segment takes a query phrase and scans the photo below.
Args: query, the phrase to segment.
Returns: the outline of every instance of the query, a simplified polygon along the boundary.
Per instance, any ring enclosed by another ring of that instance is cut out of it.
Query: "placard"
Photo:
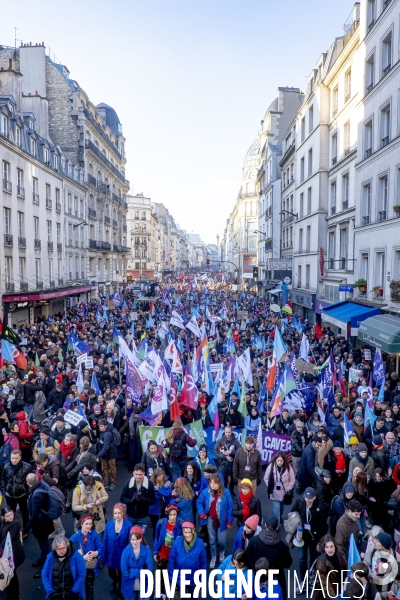
[[[364,359],[368,361],[371,361],[371,350],[366,348],[364,350]]]
[[[359,381],[359,377],[358,370],[354,368],[350,368],[349,371],[349,382],[353,382],[357,383]]]
[[[87,357],[85,361],[85,369],[93,369],[93,357],[91,356],[89,357]]]
[[[77,363],[78,367],[81,363],[85,363],[88,357],[87,353],[86,353],[79,355],[77,358]]]
[[[78,413],[71,410],[68,410],[65,414],[64,416],[64,420],[68,423],[74,426],[78,426],[81,421],[82,421],[83,417]]]

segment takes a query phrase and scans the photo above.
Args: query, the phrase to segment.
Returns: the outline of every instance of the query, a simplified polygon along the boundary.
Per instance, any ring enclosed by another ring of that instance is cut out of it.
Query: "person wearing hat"
[[[239,487],[239,494],[233,498],[233,516],[237,518],[237,523],[238,527],[242,527],[247,518],[251,515],[256,516],[261,520],[262,516],[261,503],[259,499],[255,497],[252,487],[252,482],[247,478],[241,480]]]
[[[245,523],[239,528],[234,541],[232,549],[232,554],[239,548],[246,550],[249,542],[254,535],[258,535],[261,530],[260,524],[259,526],[260,519],[258,515],[254,514],[246,519]]]
[[[372,444],[374,436],[380,435],[383,440],[387,432],[387,429],[385,425],[385,418],[382,416],[378,416],[375,422],[371,427],[371,424],[368,425],[365,431],[364,439],[365,443],[370,451],[372,451]]]
[[[95,529],[95,521],[93,515],[83,515],[77,524],[78,531],[71,536],[70,540],[82,555],[85,561],[86,567],[86,578],[85,582],[86,596],[86,600],[94,600],[94,592],[95,576],[99,574],[99,559],[101,555],[102,545],[100,538]]]
[[[247,546],[246,552],[254,569],[259,558],[265,558],[269,561],[270,569],[278,570],[277,579],[283,591],[283,598],[286,598],[286,581],[285,570],[291,567],[293,560],[288,545],[281,540],[279,531],[278,520],[275,515],[269,515],[265,522],[265,528],[261,529],[258,535],[252,536]]]
[[[59,449],[59,443],[51,437],[51,432],[49,427],[44,426],[40,430],[39,439],[34,445],[32,454],[35,461],[36,461],[39,454],[44,453],[50,456],[56,456]]]
[[[234,482],[238,481],[239,482],[243,479],[250,479],[252,483],[253,492],[256,493],[257,486],[261,484],[262,476],[262,459],[260,451],[255,448],[255,441],[253,435],[248,435],[245,440],[245,447],[240,449],[236,452],[233,464],[233,478]]]
[[[361,503],[354,499],[347,504],[346,512],[340,517],[337,523],[335,536],[335,540],[343,556],[347,557],[351,535],[352,533],[357,544],[359,534],[358,519],[360,519],[363,509]]]
[[[390,590],[390,585],[392,581],[389,574],[394,571],[397,576],[397,571],[396,556],[392,548],[393,542],[391,535],[383,531],[379,531],[374,537],[371,533],[363,561],[368,568],[373,582],[377,587],[383,597],[390,597],[384,593]],[[382,584],[383,577],[390,584]]]
[[[195,464],[196,463],[200,470],[202,475],[203,475],[204,471],[204,469],[207,465],[211,464],[216,466],[214,461],[208,457],[208,450],[207,445],[203,443],[199,447],[198,455],[197,456],[194,460]]]
[[[55,440],[60,444],[64,439],[65,435],[71,431],[71,426],[65,420],[63,414],[57,414],[55,418],[55,422],[51,428],[51,437]]]
[[[319,502],[320,507],[324,510],[326,514],[330,514],[329,513],[331,505],[334,495],[334,490],[331,484],[332,480],[332,476],[331,472],[327,469],[322,469],[320,474],[319,479],[316,484],[315,490],[317,498]]]
[[[42,385],[37,385],[37,377],[34,373],[28,374],[28,381],[24,385],[24,400],[25,402],[24,407],[24,411],[27,413],[29,421],[32,415],[35,401],[35,393],[38,391],[43,391]]]
[[[351,421],[351,424],[358,440],[360,442],[364,442],[364,419],[363,412],[360,410],[356,410],[353,415],[353,421]]]
[[[197,535],[195,530],[195,526],[192,522],[186,521],[182,523],[182,536],[177,537],[173,544],[169,555],[168,568],[169,581],[172,582],[174,575],[174,571],[178,571],[177,586],[181,585],[181,572],[183,569],[190,572],[185,575],[186,585],[186,592],[191,592],[194,588],[194,576],[197,570],[207,570],[207,558],[204,543]]]
[[[368,449],[365,443],[359,443],[357,449],[355,456],[351,460],[349,466],[349,474],[351,478],[355,467],[359,467],[363,471],[367,473],[372,478],[374,471],[374,462],[372,458],[368,454]]]
[[[302,456],[305,448],[309,440],[305,426],[303,420],[299,418],[294,420],[293,430],[291,433],[291,444],[292,466],[295,477],[296,476],[300,466]]]
[[[320,506],[319,499],[317,498],[316,491],[313,487],[307,487],[304,492],[302,498],[298,498],[291,508],[291,511],[299,513],[303,529],[303,536],[304,546],[298,547],[299,565],[301,578],[304,578],[308,569],[313,563],[317,556],[317,544],[320,538],[328,532],[328,525],[327,521],[329,512],[324,505]]]
[[[374,467],[382,469],[385,472],[387,468],[387,464],[386,451],[382,438],[379,434],[373,437],[372,444],[373,451],[372,452],[371,457],[374,462]]]
[[[298,483],[297,488],[299,492],[307,487],[308,487],[318,480],[319,476],[315,469],[317,463],[316,456],[322,446],[322,438],[316,435],[312,437],[311,442],[306,447],[303,453],[296,479]]]
[[[166,507],[165,512],[166,517],[158,521],[156,528],[154,543],[154,559],[159,569],[163,569],[167,568],[168,561],[172,546],[178,537],[182,535],[182,519],[178,519],[179,507],[172,503]]]
[[[54,412],[55,412],[63,407],[66,397],[65,391],[64,390],[62,381],[56,383],[55,387],[52,389],[47,398],[47,407]]]
[[[124,599],[131,600],[140,600],[140,571],[143,569],[153,571],[153,558],[150,550],[146,542],[143,537],[142,529],[136,525],[131,528],[129,536],[130,545],[122,552],[121,561],[121,572],[122,576],[121,593]]]
[[[345,482],[348,470],[348,459],[345,453],[342,445],[339,441],[335,441],[324,461],[324,468],[329,470],[332,479],[331,483],[334,494],[337,494],[342,487],[344,482]]]

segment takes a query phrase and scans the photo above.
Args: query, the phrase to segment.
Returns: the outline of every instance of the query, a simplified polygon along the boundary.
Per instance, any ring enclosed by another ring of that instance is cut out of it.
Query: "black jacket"
[[[56,412],[60,409],[62,409],[66,398],[66,395],[64,390],[59,391],[54,387],[49,394],[47,398],[47,406]]]
[[[303,539],[316,546],[322,536],[326,534],[328,530],[328,522],[327,524],[328,511],[324,505],[321,506],[317,496],[312,505],[310,511],[310,517],[307,521],[307,516],[306,503],[304,498],[299,498],[291,508],[291,512],[298,512],[300,516],[303,529]],[[310,531],[305,528],[306,522],[310,525]]]
[[[170,467],[162,453],[160,448],[157,453],[157,458],[152,458],[147,451],[143,454],[141,462],[145,467],[145,473],[147,477],[151,477],[154,470],[161,467],[168,476],[170,473]]]
[[[153,483],[145,476],[144,482],[139,491],[137,490],[134,477],[130,478],[132,479],[127,480],[121,493],[120,500],[123,503],[127,505],[127,515],[134,519],[141,519],[147,517],[149,514],[149,506],[156,503],[155,489]]]
[[[28,491],[28,488],[26,482],[26,476],[32,471],[31,466],[27,463],[20,461],[19,465],[20,465],[19,469],[14,473],[11,467],[11,463],[8,463],[4,466],[2,474],[0,487],[3,494],[11,498],[17,498],[26,495]]]
[[[324,510],[326,515],[330,514],[329,513],[334,494],[331,483],[327,484],[321,476],[316,485],[316,492],[317,498],[319,502],[320,507]]]
[[[114,442],[113,427],[109,422],[104,432],[100,432],[100,436],[99,440],[98,445],[99,450],[97,454],[97,458],[103,458],[106,460],[110,460],[116,458],[118,455],[118,451],[117,447]]]
[[[251,538],[247,547],[246,552],[254,569],[257,560],[262,557],[267,558],[270,564],[270,569],[278,569],[279,573],[277,578],[282,588],[283,594],[283,598],[286,598],[286,585],[285,570],[291,566],[293,561],[289,548],[280,538],[279,532],[267,530],[263,529],[259,534]]]
[[[25,555],[22,543],[20,534],[21,530],[21,525],[17,516],[15,516],[13,522],[6,522],[3,517],[0,521],[0,548],[4,550],[7,534],[10,533],[11,542],[12,546],[14,563],[16,568],[23,564],[25,559]]]
[[[237,523],[238,527],[244,526],[244,522],[242,514],[242,509],[243,505],[240,499],[240,492],[239,495],[234,496],[233,501],[233,516],[237,518]],[[254,514],[258,515],[261,523],[262,517],[262,513],[260,500],[254,496],[250,499],[249,506],[250,512],[249,516]]]
[[[35,400],[35,392],[38,391],[43,391],[43,390],[42,386],[38,385],[33,385],[32,383],[28,382],[24,384],[25,392],[25,403],[28,404],[34,404]]]
[[[28,504],[29,516],[29,520],[23,531],[25,533],[30,531],[31,528],[34,536],[39,539],[45,539],[53,530],[53,520],[48,517],[45,513],[48,511],[49,505],[49,500],[47,492],[49,486],[43,482],[39,482],[29,489]]]
[[[301,457],[306,446],[308,441],[307,435],[302,435],[296,430],[291,433],[291,452],[292,456],[297,457]]]

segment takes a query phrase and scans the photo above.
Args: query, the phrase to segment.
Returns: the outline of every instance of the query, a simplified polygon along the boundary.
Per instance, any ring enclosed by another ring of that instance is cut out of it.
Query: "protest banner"
[[[93,357],[91,356],[89,357],[87,357],[85,361],[85,369],[93,369]]]
[[[139,431],[140,439],[143,452],[147,451],[147,445],[150,440],[154,440],[159,445],[167,436],[171,428],[158,427],[140,426]],[[189,435],[196,440],[196,446],[192,448],[188,448],[188,456],[193,457],[197,456],[201,444],[205,443],[204,433],[201,420],[198,420],[185,427]]]
[[[85,363],[88,357],[88,356],[85,352],[77,357],[77,363],[78,367],[81,363]]]
[[[81,421],[83,418],[79,413],[75,412],[72,410],[68,410],[65,414],[64,416],[64,420],[68,423],[74,426],[78,426]]]
[[[278,434],[274,432],[266,431],[262,431],[262,448],[257,448],[261,451],[263,465],[267,465],[272,459],[278,451],[290,452],[291,448],[291,437],[283,434]]]

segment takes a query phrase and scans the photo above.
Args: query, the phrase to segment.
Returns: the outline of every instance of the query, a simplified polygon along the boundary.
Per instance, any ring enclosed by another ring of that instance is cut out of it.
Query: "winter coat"
[[[281,540],[279,532],[262,529],[259,534],[252,537],[247,547],[246,553],[253,567],[259,558],[264,557],[268,559],[270,569],[276,569],[280,572],[276,577],[283,591],[283,597],[286,598],[286,586],[285,569],[289,569],[292,564],[293,560],[288,546]]]
[[[261,422],[261,418],[262,417],[258,416],[254,419],[251,415],[247,415],[246,419],[245,417],[244,428],[248,431],[254,433],[258,432],[259,424]]]
[[[336,427],[340,427],[340,419],[342,418],[341,415],[339,417],[335,417],[333,413],[333,411],[329,416],[329,422],[328,431],[329,437],[333,438],[332,437],[335,431]]]
[[[73,545],[71,547],[73,552],[69,559],[70,563],[71,572],[74,582],[74,584],[71,591],[79,595],[79,598],[84,599],[85,597],[85,589],[86,567],[84,559],[78,551],[76,551]],[[56,559],[53,552],[48,555],[42,570],[42,579],[47,598],[51,595],[53,588],[52,573],[54,562]]]
[[[103,458],[106,460],[110,460],[116,458],[118,455],[118,451],[117,447],[114,442],[114,437],[112,432],[113,428],[111,423],[108,424],[104,432],[100,432],[100,436],[99,440],[98,445],[99,450],[97,454],[97,458]]]
[[[42,480],[50,486],[59,486],[60,478],[60,463],[55,457],[51,456],[48,461],[45,467],[38,465],[39,472],[42,478]],[[43,471],[43,473],[40,472]]]
[[[361,471],[365,472],[371,477],[373,476],[374,472],[374,468],[375,468],[373,459],[369,456],[366,464],[362,463],[356,456],[351,459],[349,466],[349,475],[351,478],[354,468],[358,466],[361,470]]]
[[[292,419],[290,418],[286,420],[282,419],[282,414],[277,420],[275,426],[275,431],[278,433],[289,435],[289,429],[292,424]]]
[[[40,423],[44,420],[45,416],[46,398],[42,391],[37,391],[35,394],[35,399],[33,413],[33,419],[36,423]]]
[[[26,482],[26,477],[32,470],[30,465],[21,460],[19,464],[20,466],[18,470],[14,473],[11,467],[11,462],[6,464],[3,469],[0,485],[2,494],[12,498],[16,498],[27,495],[28,489]]]
[[[38,455],[41,453],[45,453],[49,456],[57,456],[57,452],[59,448],[59,443],[55,440],[49,437],[46,442],[42,442],[40,439],[35,443],[32,454],[35,461],[37,461]]]
[[[302,457],[305,448],[308,442],[307,434],[302,434],[296,430],[291,433],[291,451],[292,457]]]
[[[136,558],[131,544],[123,550],[121,561],[121,571],[122,577],[121,592],[124,598],[130,600],[134,598],[134,590],[135,580],[140,578],[140,572],[142,569],[153,570],[153,558],[148,546],[141,543],[138,557]]]
[[[238,527],[244,526],[243,516],[242,514],[243,504],[240,499],[240,492],[239,495],[235,495],[233,498],[233,516],[237,519],[237,523]],[[260,523],[262,519],[262,514],[261,503],[259,499],[253,495],[248,505],[250,510],[249,516],[255,514],[259,516]]]
[[[149,514],[149,507],[157,502],[153,483],[145,476],[141,487],[139,491],[137,490],[134,477],[126,481],[121,493],[120,500],[123,503],[127,505],[127,515],[134,519],[141,519],[147,517]]]
[[[373,437],[378,435],[382,437],[382,442],[384,439],[384,437],[387,432],[387,429],[385,425],[381,428],[377,430],[376,425],[376,424],[371,427],[371,425],[368,425],[365,431],[364,437],[364,441],[367,445],[369,449],[372,449],[372,443]]]
[[[20,441],[21,448],[26,448],[31,447],[30,441],[34,436],[34,432],[35,426],[31,426],[26,419],[24,411],[21,411],[16,414],[16,418],[18,422],[19,430],[18,437]]]
[[[171,446],[167,438],[162,442],[163,447],[169,450],[170,462],[177,462],[187,460],[187,446],[192,447],[196,446],[196,440],[188,435],[187,434],[182,444],[182,451],[181,456],[176,457],[172,456],[170,446]],[[175,438],[183,437],[184,430],[181,428],[175,428],[173,432]]]
[[[129,535],[132,525],[128,519],[124,518],[122,528],[119,534],[116,534],[114,520],[108,521],[104,531],[102,552],[101,557],[103,566],[107,565],[111,568],[116,569],[120,568],[122,553],[129,543]]]
[[[323,507],[327,515],[329,514],[331,505],[334,495],[334,493],[330,483],[328,485],[324,480],[322,476],[317,480],[315,491],[321,508]]]
[[[149,506],[149,514],[156,515],[160,516],[163,512],[162,509],[166,507],[169,503],[171,498],[172,493],[172,489],[171,482],[167,481],[163,486],[157,486],[157,489],[155,489],[156,503]]]
[[[340,553],[336,555],[340,566],[339,570],[336,570],[336,568],[325,554],[319,556],[315,567],[319,574],[320,579],[313,594],[313,600],[324,600],[327,598],[333,598],[337,597],[337,590],[341,590],[341,576],[340,569],[344,571],[347,569],[347,561]],[[323,587],[324,593],[320,590],[317,589]]]
[[[53,412],[57,412],[60,409],[62,409],[66,398],[66,395],[64,390],[59,391],[54,387],[49,394],[47,398],[47,405]]]
[[[154,555],[157,555],[160,551],[164,543],[166,534],[166,530],[167,518],[163,518],[157,522],[156,529],[154,544]],[[173,532],[174,536],[174,540],[175,540],[182,535],[182,531],[181,526],[183,521],[179,518],[176,522]]]
[[[228,555],[222,562],[217,569],[221,571],[220,575],[218,572],[216,579],[222,581],[222,577],[225,573],[225,571],[229,570],[229,580],[230,582],[228,590],[232,598],[242,598],[237,594],[238,586],[238,580],[237,575],[238,569],[232,563],[233,555]],[[248,568],[245,568],[242,570],[243,576],[247,579]],[[223,598],[226,598],[225,593],[225,584],[223,587]]]
[[[374,463],[374,468],[380,468],[386,471],[387,466],[387,462],[385,448],[381,449],[377,449],[372,451],[371,457]]]
[[[216,506],[216,510],[220,524],[219,528],[221,532],[225,531],[228,525],[232,525],[233,519],[233,507],[232,498],[230,492],[225,487],[224,492],[224,497],[219,497]],[[199,517],[199,522],[202,526],[207,524],[207,515],[213,499],[209,488],[206,488],[201,494],[197,500],[197,509]]]
[[[43,389],[41,385],[35,385],[27,381],[24,385],[24,394],[25,404],[31,404],[33,405],[35,401],[35,392],[38,391],[43,391]],[[18,414],[17,417],[18,419]]]
[[[177,581],[177,585],[180,585],[180,569],[190,570],[190,574],[186,574],[185,576],[188,586],[194,585],[194,576],[195,572],[201,569],[207,570],[207,560],[205,547],[203,541],[197,537],[195,543],[188,553],[186,552],[183,535],[177,538],[172,546],[168,562],[168,570],[169,580],[172,581],[173,574],[174,570],[179,570]]]
[[[23,531],[28,532],[32,529],[33,536],[39,539],[47,538],[49,534],[54,531],[53,520],[48,517],[46,513],[49,507],[49,500],[47,492],[50,487],[44,482],[40,481],[29,489],[28,502],[29,520]]]
[[[193,501],[187,499],[174,496],[171,499],[171,503],[176,505],[179,509],[179,518],[183,522],[187,521],[192,522],[194,521],[193,508]]]
[[[100,538],[98,534],[95,530],[90,531],[86,537],[86,543],[83,538],[82,531],[80,530],[71,536],[70,541],[74,544],[78,551],[82,551],[82,555],[84,555],[90,551],[98,551],[98,560],[95,567],[94,571],[96,575],[99,573],[99,559],[101,558],[102,548],[102,544]]]
[[[247,478],[253,481],[261,481],[262,477],[262,459],[259,450],[253,448],[249,453],[245,448],[241,448],[236,452],[233,464],[233,478],[235,481]],[[245,470],[246,466],[250,466],[250,470]]]
[[[311,486],[319,477],[315,470],[315,461],[316,451],[313,443],[310,443],[305,449],[302,456],[299,469],[296,476],[297,481],[304,487]]]
[[[62,453],[61,449],[59,449],[57,457],[60,464],[65,470],[67,474],[71,471],[74,466],[76,462],[76,459],[79,453],[79,448],[76,442],[74,441],[75,446],[68,456],[66,456]]]
[[[23,564],[25,560],[25,555],[21,539],[21,525],[17,515],[12,522],[6,522],[3,517],[0,522],[0,549],[4,550],[7,536],[8,533],[10,533],[11,542],[12,546],[14,563],[16,568]]]
[[[89,451],[81,452],[77,455],[76,460],[76,464],[71,469],[68,473],[68,479],[72,479],[78,475],[82,469],[84,465],[90,465],[91,470],[95,470],[97,464],[96,461],[95,449],[93,446],[89,448]]]
[[[316,544],[320,539],[320,538],[328,532],[328,525],[327,521],[328,515],[328,511],[324,505],[320,506],[318,498],[315,499],[309,511],[309,520],[307,521],[307,510],[306,503],[304,498],[298,498],[291,508],[291,512],[298,512],[300,516],[303,529],[303,539],[310,542],[312,539]],[[308,522],[310,526],[310,530],[305,529],[305,524]]]
[[[289,470],[285,470],[280,476],[276,465],[272,470],[272,466],[270,463],[265,472],[264,481],[269,492],[269,481],[271,474],[271,469],[274,484],[272,494],[274,495],[275,499],[281,502],[283,501],[285,493],[291,491],[294,487],[295,481],[295,477],[293,469],[291,465],[289,466]],[[279,490],[276,486],[277,482],[282,483]]]
[[[358,538],[357,533],[359,528],[358,527],[357,521],[353,521],[349,516],[346,511],[340,518],[337,523],[336,528],[335,539],[341,553],[346,557],[348,552],[350,537],[353,533],[356,543]]]
[[[141,462],[145,467],[145,473],[147,477],[151,478],[153,471],[157,468],[163,469],[166,474],[169,474],[170,470],[169,466],[166,459],[162,453],[161,449],[158,449],[157,456],[153,458],[147,450],[143,455]]]
[[[50,432],[51,433],[51,437],[60,444],[64,439],[66,434],[71,432],[71,427],[68,423],[64,423],[62,428],[60,429],[57,428],[56,424],[52,425]]]
[[[232,434],[229,440],[223,435],[216,443],[214,449],[214,453],[216,457],[218,464],[219,468],[222,469],[226,466],[233,466],[233,461],[231,462],[227,460],[227,456],[222,452],[229,450],[230,452],[230,456],[233,460],[236,453],[241,447],[240,443],[236,437]]]
[[[5,434],[4,439],[4,444],[5,444],[9,443],[11,446],[11,450],[19,450],[20,446],[18,438],[15,434],[9,432]]]
[[[84,514],[98,514],[100,520],[96,522],[96,532],[101,533],[105,528],[105,521],[103,505],[107,501],[109,497],[102,483],[96,481],[92,491],[88,492],[83,484],[77,485],[74,490],[72,500],[72,510],[81,516]],[[86,505],[96,501],[97,499],[101,503],[90,508]]]

